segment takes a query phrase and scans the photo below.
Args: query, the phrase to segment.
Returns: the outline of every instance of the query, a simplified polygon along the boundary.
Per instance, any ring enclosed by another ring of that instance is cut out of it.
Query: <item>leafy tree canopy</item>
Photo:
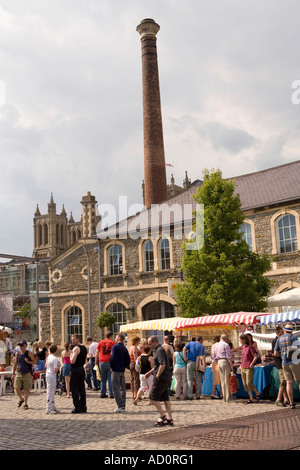
[[[185,282],[177,287],[177,299],[181,312],[181,316],[188,317],[195,317],[207,314],[214,314],[229,313],[241,311],[264,311],[267,305],[265,298],[269,293],[272,282],[263,275],[270,267],[270,260],[267,254],[260,255],[251,251],[243,236],[240,227],[244,219],[239,195],[234,194],[235,185],[233,181],[223,179],[220,170],[212,170],[211,174],[205,169],[203,184],[193,196],[197,203],[204,205],[204,244],[199,250],[186,250],[184,246],[185,251],[182,266]]]

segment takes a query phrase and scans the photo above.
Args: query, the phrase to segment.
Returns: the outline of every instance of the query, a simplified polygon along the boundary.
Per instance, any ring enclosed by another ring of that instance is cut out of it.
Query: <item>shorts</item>
[[[154,376],[152,375],[149,376],[148,379],[146,379],[144,374],[140,374],[140,386],[139,390],[140,390],[145,393],[146,387],[149,393],[151,391],[154,378]]]
[[[24,389],[31,389],[33,381],[32,375],[30,372],[25,374],[16,373],[15,380],[15,388],[22,388],[22,385]]]
[[[149,398],[153,401],[161,401],[166,402],[164,401],[169,401],[169,389],[171,382],[171,378],[167,380],[163,379],[158,379],[158,381],[155,377],[153,383],[151,390]]]
[[[278,373],[280,381],[280,386],[285,389],[286,387],[286,381],[283,369],[281,368],[282,369],[278,369]]]
[[[241,376],[244,387],[244,390],[247,392],[251,391],[255,389],[255,385],[253,384],[254,374],[254,368],[241,368]]]
[[[65,376],[70,376],[71,374],[71,364],[63,364],[62,371],[62,375]]]
[[[295,364],[291,363],[290,365],[283,365],[284,376],[285,376],[286,381],[293,381],[295,378],[295,382],[300,383],[300,364]]]

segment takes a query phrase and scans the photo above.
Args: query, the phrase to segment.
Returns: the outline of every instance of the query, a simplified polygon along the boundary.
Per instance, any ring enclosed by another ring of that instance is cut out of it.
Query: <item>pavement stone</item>
[[[203,397],[199,400],[188,401],[171,399],[174,423],[174,427],[166,426],[155,429],[154,424],[158,417],[157,411],[144,398],[136,407],[133,403],[130,390],[127,394],[126,412],[117,414],[113,412],[116,407],[115,400],[107,398],[100,400],[100,393],[87,390],[87,404],[88,412],[84,414],[72,414],[73,404],[71,399],[67,399],[65,395],[56,395],[56,407],[60,413],[53,415],[46,415],[46,393],[31,391],[29,399],[29,410],[17,407],[18,397],[10,392],[0,398],[0,450],[115,450],[148,451],[194,450],[193,446],[188,437],[184,440],[185,432],[191,426],[217,422],[227,419],[245,418],[258,413],[264,413],[278,409],[282,413],[282,408],[277,408],[271,400],[265,400],[249,405],[245,405],[246,399],[238,399],[226,404],[221,400],[213,400],[209,397]],[[182,430],[182,441],[175,446],[171,443],[153,442],[147,441],[147,436],[152,436],[172,431]]]

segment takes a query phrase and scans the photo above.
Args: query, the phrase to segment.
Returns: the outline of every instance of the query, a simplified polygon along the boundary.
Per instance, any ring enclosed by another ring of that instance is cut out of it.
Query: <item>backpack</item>
[[[141,370],[141,356],[140,356],[136,359],[135,366],[135,371],[139,373]]]

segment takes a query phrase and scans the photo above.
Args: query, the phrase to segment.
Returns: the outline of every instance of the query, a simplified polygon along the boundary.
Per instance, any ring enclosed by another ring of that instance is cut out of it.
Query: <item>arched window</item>
[[[82,342],[82,312],[80,308],[76,306],[72,306],[67,309],[65,313],[66,331],[66,341],[70,343],[71,345],[71,336],[74,334],[79,335]]]
[[[40,247],[43,243],[43,236],[42,229],[42,225],[39,225],[38,230],[38,235],[39,245]]]
[[[59,242],[59,226],[60,225],[56,224],[56,243],[58,246]]]
[[[278,253],[286,253],[293,252],[298,250],[297,237],[296,222],[294,214],[285,214],[277,219],[276,228],[277,226]]]
[[[114,303],[110,305],[109,305],[107,309],[108,312],[114,315],[116,319],[115,323],[111,326],[111,331],[115,334],[119,333],[121,325],[126,324],[126,314],[124,305],[120,303]]]
[[[122,246],[121,246],[117,244],[112,246],[111,246],[108,251],[108,271],[109,275],[115,275],[122,274],[123,272],[123,263],[122,250]]]
[[[254,250],[253,249],[252,240],[252,228],[250,224],[248,223],[243,223],[240,228],[240,232],[244,233],[243,234],[242,238],[244,239],[249,246],[250,251]]]
[[[170,269],[170,247],[169,240],[165,238],[160,240],[159,245],[159,255],[160,269],[162,270],[166,270]]]
[[[154,271],[154,255],[153,244],[151,240],[147,240],[144,245],[143,247],[144,261],[144,270],[148,272],[150,271]]]
[[[144,307],[143,312],[144,319],[145,321],[165,318],[170,318],[174,316],[174,309],[173,305],[167,302],[161,301],[156,301],[158,302],[153,302],[149,304]]]
[[[44,243],[45,245],[48,244],[48,224],[45,224],[44,227]]]

